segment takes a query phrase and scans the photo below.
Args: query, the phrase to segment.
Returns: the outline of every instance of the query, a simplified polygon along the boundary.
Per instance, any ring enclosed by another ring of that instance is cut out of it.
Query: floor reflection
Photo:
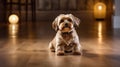
[[[9,36],[13,38],[16,38],[18,33],[18,29],[19,31],[18,26],[19,28],[18,24],[9,24]]]
[[[9,30],[8,28],[9,32],[9,35],[10,39],[9,40],[11,44],[10,47],[11,45],[11,50],[8,52],[15,53],[16,52],[17,46],[17,36],[19,28],[19,25],[17,24],[9,24]]]
[[[96,51],[94,52],[100,55],[98,56],[102,56],[106,53],[105,52],[104,50],[105,50],[107,45],[104,44],[106,43],[104,43],[107,36],[108,38],[107,33],[108,35],[106,28],[107,28],[106,25],[107,24],[105,20],[98,20],[97,22],[96,20],[97,28],[96,26],[97,30],[97,37],[95,38],[97,38],[96,42],[97,40],[96,46],[94,51]]]
[[[102,48],[102,44],[103,40],[102,42],[103,34],[103,27],[102,23],[105,23],[101,21],[98,21],[98,44],[99,42],[98,46],[98,50],[96,50],[98,54],[103,54],[103,51],[101,50]]]
[[[102,21],[98,21],[98,38],[102,38]]]

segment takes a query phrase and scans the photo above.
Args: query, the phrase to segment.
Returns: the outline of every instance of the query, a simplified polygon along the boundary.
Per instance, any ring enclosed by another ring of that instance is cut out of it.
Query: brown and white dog
[[[80,19],[79,19],[71,14],[60,14],[60,15],[56,17],[52,24],[52,27],[57,31],[56,35],[52,41],[50,42],[49,47],[52,52],[56,52],[57,55],[64,55],[66,51],[67,52],[71,52],[75,55],[81,55],[82,54],[81,51],[81,47],[78,36],[75,29],[76,25],[78,27],[80,23]]]

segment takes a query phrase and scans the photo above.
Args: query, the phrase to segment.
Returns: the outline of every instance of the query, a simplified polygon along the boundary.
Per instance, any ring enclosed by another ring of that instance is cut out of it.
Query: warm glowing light
[[[98,7],[99,10],[102,10],[102,6],[100,4]]]
[[[19,19],[19,17],[15,14],[13,14],[9,16],[9,21],[11,24],[15,24],[18,23]]]
[[[95,3],[94,10],[94,17],[97,19],[104,19],[106,16],[106,5],[103,3],[97,3],[96,5]]]

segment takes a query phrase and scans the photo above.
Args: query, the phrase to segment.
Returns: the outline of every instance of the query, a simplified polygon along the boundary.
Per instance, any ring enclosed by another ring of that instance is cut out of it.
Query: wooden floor
[[[56,32],[51,28],[51,22],[36,22],[27,24],[17,25],[7,24],[9,25],[4,24],[0,25],[0,67],[120,67],[120,29],[112,29],[108,21],[94,21],[92,22],[81,22],[81,24],[77,31],[80,38],[80,42],[82,46],[83,50],[83,54],[82,56],[78,56],[67,54],[64,56],[57,56],[53,53],[49,52],[48,48],[48,44],[52,39],[54,36]]]

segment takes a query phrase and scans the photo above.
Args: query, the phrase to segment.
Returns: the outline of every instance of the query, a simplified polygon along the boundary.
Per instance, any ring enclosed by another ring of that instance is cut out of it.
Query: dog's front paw
[[[73,52],[73,55],[82,55],[82,53],[80,52]]]
[[[50,49],[51,52],[55,52],[55,49]]]
[[[65,54],[64,51],[57,51],[56,55],[57,53],[57,56],[63,56]]]

